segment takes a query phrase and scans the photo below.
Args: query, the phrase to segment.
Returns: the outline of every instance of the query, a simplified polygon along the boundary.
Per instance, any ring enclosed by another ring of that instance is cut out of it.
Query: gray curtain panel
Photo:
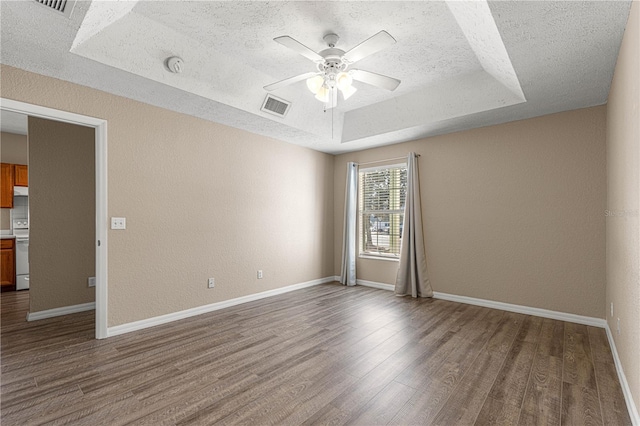
[[[357,195],[358,165],[352,161],[347,164],[347,173],[345,199],[344,229],[343,236],[342,262],[340,282],[345,285],[352,286],[356,286],[356,238],[357,232],[356,228],[357,206]]]
[[[410,153],[408,157],[407,172],[407,188],[399,266],[395,286],[395,294],[400,296],[409,295],[413,297],[433,297],[433,291],[428,277],[422,221],[418,165],[418,156],[414,153]]]

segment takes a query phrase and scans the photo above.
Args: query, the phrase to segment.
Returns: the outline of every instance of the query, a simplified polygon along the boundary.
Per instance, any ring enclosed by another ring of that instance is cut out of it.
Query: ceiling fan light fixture
[[[342,91],[351,87],[352,85],[353,80],[349,73],[343,71],[338,74],[336,78],[336,84],[338,88]]]
[[[329,101],[330,94],[331,92],[327,87],[323,86],[321,86],[321,87],[316,94],[315,98],[321,102],[326,103]]]
[[[357,90],[358,89],[351,85],[343,89],[340,89],[342,93],[344,101],[345,100],[346,100],[354,94]]]
[[[308,88],[312,93],[317,94],[320,90],[322,87],[324,83],[324,79],[321,75],[317,75],[315,76],[310,78],[306,80],[306,83]]]

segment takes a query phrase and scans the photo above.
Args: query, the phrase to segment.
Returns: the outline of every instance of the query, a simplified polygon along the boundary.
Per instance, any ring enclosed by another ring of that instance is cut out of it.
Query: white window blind
[[[389,258],[399,258],[407,184],[407,171],[406,164],[396,164],[394,165],[363,169],[359,173],[359,250],[360,256],[371,256]]]

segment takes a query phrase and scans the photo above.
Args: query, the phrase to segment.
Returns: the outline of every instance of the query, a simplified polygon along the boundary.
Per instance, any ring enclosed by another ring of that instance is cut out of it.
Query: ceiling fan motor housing
[[[323,39],[327,44],[330,48],[334,48],[337,43],[339,39],[339,36],[333,33],[331,33],[324,36]]]
[[[319,52],[319,55],[323,57],[324,61],[318,64],[318,69],[323,75],[325,79],[325,83],[328,88],[332,88],[335,87],[338,74],[345,71],[348,65],[343,59],[344,51],[333,46],[332,42],[337,42],[338,35],[330,34],[323,38],[329,44],[329,48]],[[330,37],[335,36],[335,39]]]
[[[319,64],[318,68],[325,78],[326,85],[332,89],[335,85],[336,79],[339,73],[345,71],[347,65],[339,59],[327,59],[323,64]]]

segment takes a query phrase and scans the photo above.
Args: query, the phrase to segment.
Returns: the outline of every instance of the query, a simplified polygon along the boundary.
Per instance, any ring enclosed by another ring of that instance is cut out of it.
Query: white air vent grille
[[[37,3],[59,12],[67,17],[70,17],[72,11],[75,4],[75,0],[35,0]]]
[[[286,115],[290,107],[291,103],[282,99],[273,96],[268,94],[265,99],[261,108],[261,110],[278,116],[283,117]]]

